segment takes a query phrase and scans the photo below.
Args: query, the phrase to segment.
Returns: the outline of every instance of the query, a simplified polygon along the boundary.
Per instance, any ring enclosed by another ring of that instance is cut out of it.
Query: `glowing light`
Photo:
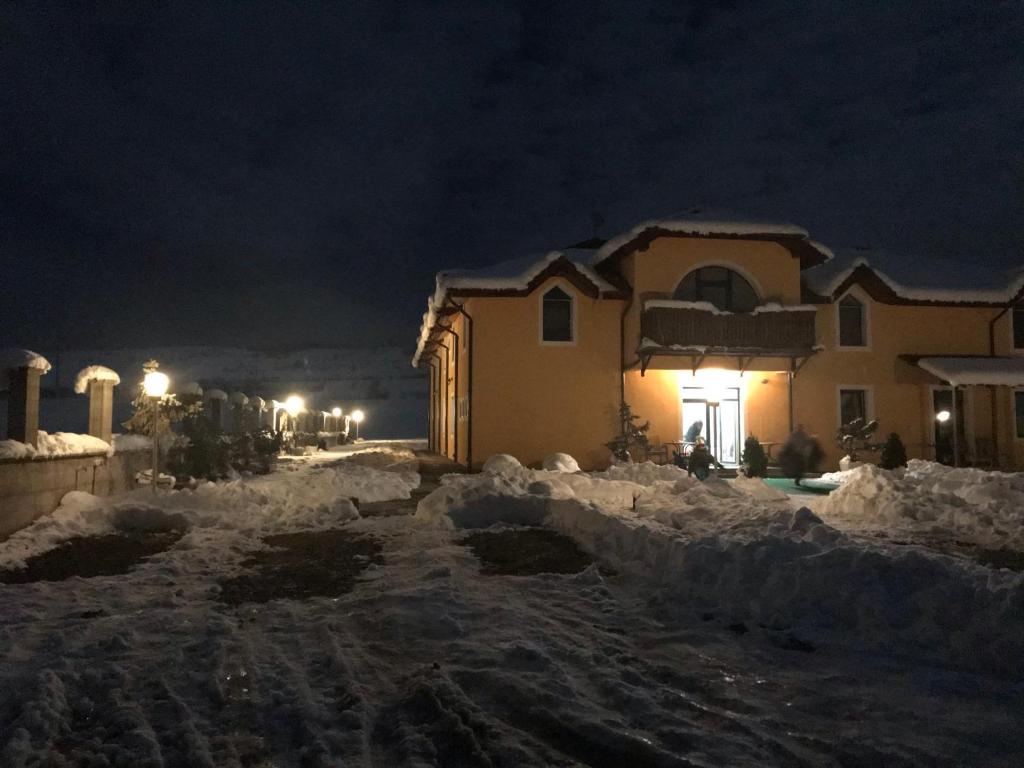
[[[303,398],[297,395],[291,395],[286,400],[284,404],[285,409],[293,418],[306,409]]]
[[[936,420],[941,423],[946,423],[951,417],[951,413],[947,410],[942,410],[936,414]]]
[[[334,407],[331,412],[333,416],[333,417],[338,418],[342,415],[342,409],[339,407]]]
[[[364,413],[360,410],[355,410],[351,415],[353,420],[358,424],[362,422],[365,417]]]
[[[154,397],[161,397],[167,393],[169,386],[169,377],[160,371],[152,371],[145,374],[143,385],[144,391],[147,396]]]

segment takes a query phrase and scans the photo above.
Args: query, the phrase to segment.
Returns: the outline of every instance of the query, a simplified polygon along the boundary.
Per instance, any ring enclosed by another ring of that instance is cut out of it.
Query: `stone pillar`
[[[8,370],[9,387],[8,402],[8,439],[37,446],[39,424],[39,402],[41,369],[32,367],[23,367]]]
[[[113,392],[114,382],[110,380],[94,379],[88,382],[89,412],[88,433],[108,443],[112,441]]]

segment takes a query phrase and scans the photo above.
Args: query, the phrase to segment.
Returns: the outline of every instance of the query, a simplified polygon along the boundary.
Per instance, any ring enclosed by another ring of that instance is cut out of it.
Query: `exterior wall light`
[[[941,423],[946,423],[951,417],[951,413],[947,410],[942,410],[936,414],[936,420]]]

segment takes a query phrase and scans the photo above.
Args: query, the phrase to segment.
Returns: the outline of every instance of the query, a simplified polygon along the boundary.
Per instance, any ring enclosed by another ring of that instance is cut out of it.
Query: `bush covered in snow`
[[[542,463],[542,468],[548,471],[570,473],[580,472],[580,468],[577,462],[571,455],[564,453],[554,453],[545,457]]]

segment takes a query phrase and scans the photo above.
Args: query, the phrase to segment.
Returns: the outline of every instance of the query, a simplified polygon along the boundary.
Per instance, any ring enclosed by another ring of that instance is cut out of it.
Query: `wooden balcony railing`
[[[661,349],[667,351],[704,350],[750,354],[757,352],[764,354],[789,355],[812,350],[816,345],[815,322],[816,313],[812,308],[768,310],[762,309],[751,313],[733,314],[691,307],[647,306],[643,311],[641,321],[641,348],[650,351]]]

